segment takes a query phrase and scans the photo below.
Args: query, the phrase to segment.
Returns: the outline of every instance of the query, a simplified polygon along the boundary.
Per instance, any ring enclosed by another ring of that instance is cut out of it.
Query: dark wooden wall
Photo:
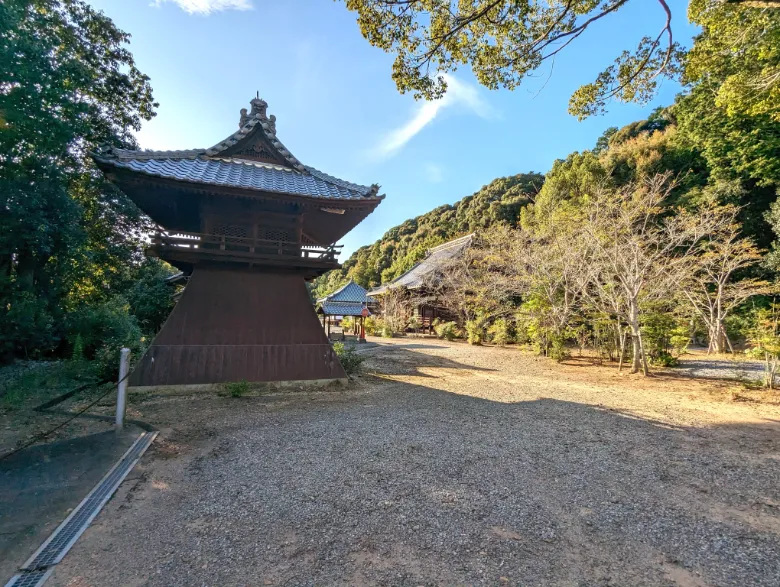
[[[194,272],[181,298],[156,338],[133,372],[129,381],[131,386],[177,385],[218,383],[244,380],[254,382],[347,378],[327,339],[310,301],[303,277],[299,275],[262,272],[257,270],[198,267]]]

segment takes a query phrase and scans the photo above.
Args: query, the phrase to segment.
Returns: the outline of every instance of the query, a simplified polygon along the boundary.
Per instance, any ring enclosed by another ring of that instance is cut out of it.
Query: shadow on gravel
[[[425,353],[416,352],[421,349],[430,348],[440,349],[449,347],[425,345],[394,345],[382,347],[371,354],[371,360],[379,366],[382,374],[395,375],[402,374],[425,378],[439,378],[434,375],[422,372],[419,368],[434,368],[469,371],[494,372],[498,369],[481,367],[463,363],[444,357],[430,355]]]
[[[182,439],[208,422],[218,432],[195,451],[150,460],[147,484],[126,509],[108,509],[104,530],[87,532],[80,550],[69,556],[55,573],[55,587],[80,579],[85,584],[212,585],[243,584],[283,585],[326,584],[371,585],[519,585],[776,586],[780,571],[780,425],[771,421],[703,427],[676,426],[595,405],[546,398],[505,403],[438,389],[394,381],[366,394],[346,395],[314,404],[306,397],[271,411],[263,398],[182,419],[186,400],[171,403],[154,423],[160,427],[175,426]],[[402,350],[400,361],[457,368],[462,364]],[[155,479],[165,479],[165,490],[153,487]],[[100,562],[110,552],[111,565]]]
[[[427,349],[431,350],[438,349],[447,349],[451,347],[443,345],[433,345],[421,343],[407,343],[409,344],[394,345],[386,348],[403,349]]]

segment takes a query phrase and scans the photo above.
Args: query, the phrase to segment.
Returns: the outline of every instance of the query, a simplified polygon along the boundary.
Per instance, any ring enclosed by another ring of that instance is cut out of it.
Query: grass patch
[[[229,382],[224,384],[223,388],[225,393],[231,397],[241,397],[245,395],[250,391],[250,385],[246,380],[242,380],[237,382]]]
[[[5,366],[0,370],[0,408],[11,410],[30,408],[87,383],[98,383],[93,370],[88,362],[82,361],[27,361]]]

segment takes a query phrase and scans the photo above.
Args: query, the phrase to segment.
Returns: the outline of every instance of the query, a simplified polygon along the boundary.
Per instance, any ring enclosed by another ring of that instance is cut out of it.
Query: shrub
[[[439,322],[438,319],[433,322],[434,331],[439,338],[449,341],[454,340],[458,335],[458,331],[456,323],[454,321],[446,322]]]
[[[549,338],[549,347],[547,351],[547,356],[559,362],[569,357],[571,355],[565,345],[566,340],[564,335],[554,335]]]
[[[654,355],[650,357],[650,361],[652,365],[664,367],[674,367],[679,365],[679,361],[678,358],[669,353],[665,352],[661,352]]]
[[[478,313],[474,319],[468,320],[465,325],[467,340],[469,344],[476,345],[480,345],[485,341],[487,336],[486,325],[486,318],[482,315]]]
[[[671,314],[660,312],[653,312],[646,315],[642,323],[643,344],[650,362],[655,365],[666,366],[674,366],[678,364],[676,357],[686,351],[690,340],[687,325],[678,322]]]
[[[686,353],[691,340],[688,327],[681,324],[672,330],[669,338],[672,349],[673,356],[678,357],[681,355]]]
[[[501,318],[493,322],[487,330],[487,333],[491,342],[497,345],[504,345],[512,342],[513,338],[510,323],[505,319]]]
[[[349,316],[346,316],[342,319],[341,324],[342,330],[345,332],[354,328],[355,321],[353,317]]]
[[[84,343],[81,334],[77,334],[73,342],[71,356],[71,361],[82,361],[84,358]]]
[[[725,319],[724,324],[728,338],[733,344],[746,342],[752,336],[755,322],[755,316],[743,310],[728,314]],[[702,338],[709,335],[705,330]]]
[[[223,388],[226,393],[232,397],[240,397],[248,393],[250,388],[249,383],[245,380],[234,382],[228,382],[223,385]]]
[[[579,349],[579,355],[581,356],[586,348],[592,343],[593,337],[593,333],[591,327],[586,323],[582,323],[569,329],[571,336],[575,339]]]
[[[421,327],[421,323],[418,317],[419,316],[412,316],[409,320],[407,325],[408,329],[412,330],[413,331],[417,331]]]
[[[382,326],[381,331],[381,336],[385,338],[392,338],[394,334],[394,332],[390,326],[390,325],[387,324],[385,322]]]
[[[778,331],[777,307],[773,304],[771,309],[762,309],[755,313],[754,324],[749,339],[752,348],[747,352],[750,356],[763,360],[765,365],[764,386],[770,389],[774,389],[776,376],[780,365],[780,335]]]
[[[614,361],[619,355],[619,341],[616,337],[615,326],[614,322],[607,317],[599,316],[592,321],[592,326],[593,330],[592,335],[593,344],[598,354],[599,358],[607,358]]]
[[[367,335],[376,335],[380,334],[381,330],[381,320],[374,316],[370,316],[365,319],[364,324],[365,331]]]
[[[518,339],[530,345],[538,354],[560,360],[569,356],[564,345],[569,336],[569,329],[561,325],[555,318],[555,313],[548,301],[537,295],[531,295],[522,305],[516,317],[519,335]]]
[[[145,334],[152,336],[161,328],[175,304],[172,294],[174,290],[166,282],[166,278],[170,277],[171,273],[170,268],[158,259],[146,259],[138,269],[133,283],[129,286],[124,295],[129,305],[129,311],[134,316]]]
[[[359,373],[362,368],[362,363],[364,362],[365,358],[356,351],[354,347],[350,346],[347,346],[340,342],[336,342],[333,346],[335,352],[345,372],[349,376]]]
[[[28,292],[21,292],[12,296],[6,307],[2,309],[3,318],[0,322],[0,357],[18,353],[29,359],[36,359],[54,350],[59,341],[54,327],[55,322],[48,310],[45,301]]]
[[[120,352],[123,347],[129,348],[133,354],[133,359],[138,359],[144,348],[144,339],[140,328],[135,318],[128,313],[128,305],[122,298],[118,297],[101,304],[81,307],[67,317],[69,340],[75,352],[77,345],[81,346],[81,353],[84,358],[92,360],[96,375],[106,380],[116,379],[118,373]]]

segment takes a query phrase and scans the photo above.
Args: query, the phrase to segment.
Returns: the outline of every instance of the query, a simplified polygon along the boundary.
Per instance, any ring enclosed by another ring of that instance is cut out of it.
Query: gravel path
[[[113,585],[318,585],[729,586],[780,586],[780,408],[774,405],[728,401],[726,391],[703,382],[619,376],[612,369],[555,364],[506,349],[474,348],[459,344],[393,341],[366,353],[371,373],[345,391],[295,392],[248,398],[217,398],[203,395],[135,398],[131,411],[163,428],[160,440],[52,576],[51,585],[74,587]]]
[[[745,359],[711,358],[699,353],[693,358],[689,355],[681,358],[680,366],[674,368],[674,370],[692,377],[731,380],[743,380],[762,381],[764,377],[764,364],[759,361]]]

